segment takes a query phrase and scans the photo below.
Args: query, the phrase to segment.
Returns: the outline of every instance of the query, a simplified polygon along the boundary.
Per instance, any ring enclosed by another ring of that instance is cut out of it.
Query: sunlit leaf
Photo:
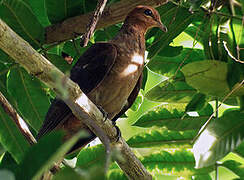
[[[203,106],[207,105],[206,96],[206,95],[201,93],[198,93],[194,95],[192,99],[187,105],[185,109],[186,112],[195,111],[201,110],[203,108],[205,107]]]
[[[244,164],[238,162],[233,160],[228,160],[226,161],[222,164],[220,165],[225,167],[227,168],[233,172],[241,178],[244,178]]]
[[[196,92],[196,90],[189,86],[185,81],[176,80],[172,82],[172,83],[168,81],[164,81],[158,85],[156,86],[146,93],[145,97],[150,100],[160,102],[180,103],[188,103],[192,98],[192,97]]]
[[[77,157],[77,161],[76,166],[81,168],[85,168],[93,166],[104,165],[105,161],[106,154],[105,153],[104,146],[102,145],[99,145],[91,147],[83,149],[82,149]]]
[[[227,63],[219,61],[209,60],[204,60],[206,61],[194,62],[186,65],[180,70],[183,72],[186,79],[187,84],[188,84],[193,87],[200,91],[202,93],[204,93],[222,98],[230,92],[230,90],[227,81],[227,76],[228,68]],[[237,95],[240,96],[244,94],[244,87],[243,87],[233,93],[233,95]]]
[[[192,153],[187,151],[175,151],[174,153],[164,152],[166,151],[162,151],[159,153],[155,153],[143,158],[142,162],[149,172],[160,172],[161,174],[170,175],[186,176],[200,174],[204,175],[212,171],[214,167],[209,167],[200,169],[196,169],[194,168],[195,164],[195,161]]]
[[[193,147],[194,154],[196,161],[196,167],[200,168],[208,166],[213,164],[220,159],[230,152],[234,150],[238,146],[239,146],[244,139],[244,134],[243,130],[244,126],[244,113],[237,110],[229,111],[225,113],[218,119],[212,119],[205,130],[201,134],[198,138]]]
[[[153,126],[162,127],[166,126],[168,129],[173,130],[190,130],[199,129],[205,122],[212,113],[213,111],[212,107],[209,105],[198,113],[200,115],[197,117],[192,117],[188,115],[186,115],[184,110],[185,106],[184,105],[180,111],[179,106],[179,105],[172,104],[170,105],[163,105],[152,110],[146,113],[134,124],[135,126],[146,127],[151,127]]]
[[[181,67],[191,62],[204,60],[205,58],[204,51],[199,49],[196,49],[184,48],[179,55],[172,57],[165,56],[162,52],[162,55],[161,52],[156,56],[153,57],[147,65],[148,68],[154,72],[165,76],[170,77],[174,76],[178,68],[181,66]],[[177,75],[182,72],[179,71]],[[172,51],[168,51],[169,54]]]
[[[182,132],[176,131],[170,131],[163,129],[159,130],[145,130],[144,132],[130,138],[127,142],[130,147],[141,148],[155,147],[168,148],[182,148],[191,147],[191,140],[196,136],[197,132],[198,131],[186,131]]]

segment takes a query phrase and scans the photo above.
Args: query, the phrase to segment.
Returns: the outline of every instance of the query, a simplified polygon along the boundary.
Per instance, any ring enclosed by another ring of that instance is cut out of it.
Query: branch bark
[[[57,42],[61,42],[67,40],[75,38],[78,34],[82,34],[86,32],[86,28],[87,22],[89,22],[90,17],[93,15],[93,11],[89,13],[69,18],[60,23],[59,23],[46,27],[45,31],[45,41],[48,45],[49,44]],[[96,27],[96,29],[98,29],[106,27],[123,21],[128,13],[130,11],[135,7],[138,5],[146,5],[150,6],[155,7],[159,6],[167,2],[169,0],[122,0],[122,1],[115,3],[110,6],[106,7]]]
[[[87,31],[84,35],[83,37],[84,41],[83,47],[87,46],[88,43],[96,27],[97,23],[101,16],[104,10],[105,6],[107,2],[107,0],[98,0],[97,6],[91,19],[89,24],[87,26]]]
[[[36,140],[30,131],[27,125],[24,120],[23,120],[12,106],[0,91],[0,104],[3,108],[4,111],[10,116],[21,132],[30,144],[32,144],[36,143]]]
[[[118,142],[114,142],[117,132],[110,120],[104,122],[103,115],[100,111],[87,97],[80,89],[79,86],[68,78],[58,69],[52,64],[44,57],[33,49],[30,45],[19,36],[11,29],[0,18],[0,48],[5,52],[17,62],[23,66],[30,74],[34,75],[55,91],[57,95],[62,96],[59,91],[55,80],[58,76],[61,80],[62,79],[66,80],[67,89],[69,94],[68,99],[63,99],[68,105],[72,110],[75,116],[81,120],[97,135],[99,135],[96,128],[94,129],[92,125],[89,124],[89,121],[94,123],[102,129],[107,135],[112,143],[111,146],[115,147],[120,149],[122,158],[117,158],[116,160],[121,169],[123,170],[130,179],[152,179],[151,175],[147,172],[145,168],[133,153],[125,141],[121,138]],[[55,79],[54,74],[56,77]]]

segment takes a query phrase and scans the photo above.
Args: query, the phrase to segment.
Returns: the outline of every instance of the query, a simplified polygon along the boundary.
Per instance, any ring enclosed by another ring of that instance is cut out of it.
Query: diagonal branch
[[[87,27],[87,32],[84,34],[83,39],[84,37],[84,42],[83,46],[86,47],[96,27],[97,23],[101,16],[105,7],[107,0],[98,0],[98,3],[95,11],[90,21],[90,22]]]
[[[125,141],[121,138],[118,142],[114,142],[117,132],[110,120],[104,122],[103,115],[100,111],[87,97],[80,89],[79,86],[68,78],[58,69],[52,64],[44,57],[33,49],[30,45],[19,36],[11,29],[0,18],[0,48],[21,65],[31,74],[34,75],[48,86],[52,88],[56,93],[58,95],[62,97],[58,89],[57,84],[55,80],[57,77],[61,79],[66,79],[66,83],[68,91],[68,99],[63,99],[69,106],[76,117],[84,122],[95,134],[99,136],[99,132],[89,123],[89,121],[94,123],[102,129],[113,143],[111,144],[112,148],[117,148],[120,150],[122,158],[118,157],[116,160],[120,167],[130,179],[152,179],[151,175],[147,172],[145,168],[133,153]]]
[[[50,43],[60,42],[71,39],[75,38],[78,34],[82,34],[86,32],[86,26],[88,21],[89,23],[89,19],[92,15],[93,17],[93,11],[89,13],[85,14],[66,19],[62,22],[46,27],[45,40],[46,44],[52,44]],[[113,4],[112,5],[105,8],[103,14],[99,20],[98,25],[97,23],[96,29],[98,29],[106,27],[123,21],[130,10],[131,11],[135,7],[138,5],[146,5],[150,6],[155,7],[159,6],[167,2],[169,0],[122,0],[118,2]]]
[[[12,106],[0,91],[0,104],[5,112],[11,117],[14,122],[18,127],[21,132],[30,144],[32,144],[36,143],[36,140],[30,131],[27,125],[24,120],[23,120]]]

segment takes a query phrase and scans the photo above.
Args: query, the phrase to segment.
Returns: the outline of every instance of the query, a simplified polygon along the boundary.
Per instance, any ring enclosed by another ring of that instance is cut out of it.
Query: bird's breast
[[[130,94],[134,88],[142,72],[144,63],[144,54],[136,52],[128,52],[128,50],[120,50],[114,64],[111,70],[99,86],[87,95],[95,104],[100,106],[109,114],[109,118],[113,118],[123,107],[127,101]]]

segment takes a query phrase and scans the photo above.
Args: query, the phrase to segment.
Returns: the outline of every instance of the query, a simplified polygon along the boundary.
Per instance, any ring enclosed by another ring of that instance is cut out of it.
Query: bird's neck
[[[140,54],[144,54],[145,50],[145,34],[146,30],[145,30],[138,24],[131,24],[124,23],[116,37],[111,41],[114,42],[121,42],[118,44],[125,44],[125,46],[129,46],[128,49],[132,49]],[[125,43],[122,43],[123,42]]]

